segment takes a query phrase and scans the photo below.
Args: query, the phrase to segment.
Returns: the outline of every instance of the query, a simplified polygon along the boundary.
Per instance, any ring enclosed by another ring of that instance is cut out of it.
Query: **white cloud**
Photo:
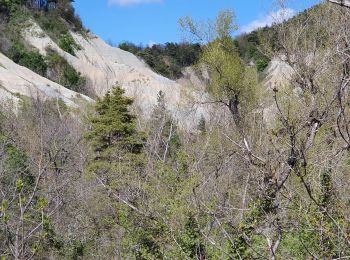
[[[292,9],[288,8],[284,9],[281,9],[275,12],[270,13],[266,16],[258,19],[254,21],[247,25],[243,26],[240,30],[241,33],[248,33],[253,31],[259,28],[262,28],[266,26],[270,26],[276,23],[280,23],[289,19],[296,15],[296,11]]]
[[[141,4],[150,3],[160,3],[164,1],[162,0],[109,0],[109,4],[111,5],[128,6]]]

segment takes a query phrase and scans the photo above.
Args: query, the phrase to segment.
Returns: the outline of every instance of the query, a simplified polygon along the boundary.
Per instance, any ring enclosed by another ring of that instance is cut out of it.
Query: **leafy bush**
[[[57,1],[56,8],[50,9],[45,8],[39,10],[30,5],[30,0],[0,0],[0,37],[1,42],[14,38],[18,38],[25,22],[30,19],[34,19],[43,30],[57,43],[68,34],[70,30],[81,32],[85,32],[80,18],[77,16],[70,0],[61,0]],[[1,26],[2,21],[9,26],[12,32],[7,35],[8,36],[4,38]],[[67,41],[61,45],[68,48]],[[68,50],[72,51],[72,47]],[[12,31],[18,31],[15,33]],[[65,39],[61,40],[65,42]]]
[[[1,41],[0,45],[1,51],[8,55],[8,52],[11,46],[15,45],[14,44],[22,41],[22,36],[21,32],[26,25],[28,20],[30,17],[30,13],[26,8],[22,7],[17,7],[12,11],[10,17],[4,13],[1,14],[0,29]]]
[[[248,64],[248,62],[249,64],[252,60],[256,65],[258,72],[263,72],[268,65],[270,61],[270,60],[267,56],[262,53],[259,47],[260,45],[261,37],[265,37],[266,35],[266,30],[268,29],[261,29],[258,31],[254,31],[248,34],[244,34],[238,37],[235,41],[236,46],[241,58]]]
[[[118,47],[123,50],[126,51],[127,51],[136,55],[140,50],[141,52],[143,48],[140,46],[138,46],[130,42],[123,42],[121,43],[120,43]]]
[[[80,73],[76,71],[73,67],[69,65],[70,66],[66,66],[64,71],[63,74],[63,85],[68,88],[74,91],[78,92],[82,92],[83,90],[83,86],[84,86],[86,82],[85,78],[82,77]]]
[[[269,64],[270,60],[267,58],[259,58],[261,59],[257,60],[256,65],[258,72],[262,72],[266,69]]]
[[[21,5],[25,4],[26,0],[0,0],[0,11],[5,12],[11,12],[15,10],[15,9]]]
[[[83,23],[82,22],[79,16],[75,14],[75,10],[71,3],[70,2],[66,2],[66,3],[59,5],[57,11],[60,17],[62,17],[64,21],[68,22],[69,24],[70,29],[74,30],[75,31],[84,31]]]
[[[34,18],[39,25],[53,40],[58,41],[62,35],[64,35],[68,33],[68,27],[64,20],[60,18],[60,16],[54,11],[47,13],[35,12],[34,14]]]
[[[35,50],[35,51],[28,50],[24,45],[20,43],[15,43],[11,48],[9,52],[9,56],[14,62],[31,70],[43,76],[45,76],[46,75],[47,65],[44,58],[39,52]]]
[[[84,87],[87,80],[69,64],[66,60],[53,50],[49,49],[47,51],[47,58],[46,58],[48,66],[48,70],[47,77],[56,82],[66,87],[67,88],[80,93],[84,92]]]
[[[75,56],[75,50],[79,50],[81,49],[80,45],[77,44],[74,40],[72,36],[68,33],[63,35],[62,35],[60,39],[58,44],[61,49]]]

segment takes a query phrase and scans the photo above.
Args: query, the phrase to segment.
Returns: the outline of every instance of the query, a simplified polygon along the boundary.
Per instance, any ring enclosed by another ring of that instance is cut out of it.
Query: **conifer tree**
[[[157,238],[161,236],[163,227],[158,221],[147,212],[147,194],[143,187],[147,180],[144,175],[144,157],[143,148],[145,141],[145,135],[137,131],[136,126],[136,117],[130,113],[128,109],[134,100],[124,96],[124,92],[121,88],[116,87],[103,98],[98,100],[96,104],[96,115],[91,118],[92,129],[87,133],[86,138],[89,142],[93,150],[93,159],[89,166],[89,171],[95,174],[102,185],[106,187],[114,200],[111,204],[116,205],[117,218],[116,223],[122,228],[123,238],[121,242],[123,249],[121,253],[125,258],[132,257],[139,259],[157,259],[161,258],[160,246],[158,245]]]
[[[86,138],[89,142],[93,150],[93,159],[88,168],[89,172],[94,173],[103,185],[114,191],[120,192],[127,196],[127,202],[133,199],[126,194],[131,194],[132,182],[137,180],[142,173],[143,157],[142,150],[146,139],[144,134],[137,131],[136,126],[136,117],[129,112],[129,106],[133,104],[133,100],[124,96],[124,91],[119,87],[115,87],[102,98],[97,101],[96,106],[96,114],[90,119],[92,126],[90,130],[86,135]]]

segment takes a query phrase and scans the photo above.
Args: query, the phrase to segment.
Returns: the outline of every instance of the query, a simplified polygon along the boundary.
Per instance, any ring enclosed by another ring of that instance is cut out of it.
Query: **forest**
[[[202,117],[194,130],[180,127],[179,121],[169,109],[166,94],[160,91],[148,117],[139,117],[134,101],[118,83],[103,96],[97,97],[86,87],[84,77],[53,50],[48,50],[46,57],[23,42],[14,32],[25,13],[30,13],[61,47],[73,56],[80,48],[67,31],[86,32],[69,1],[60,0],[53,11],[31,10],[20,1],[0,0],[0,50],[15,62],[80,93],[86,93],[97,100],[78,108],[69,107],[61,100],[22,97],[19,108],[9,103],[1,106],[0,119],[0,259],[141,259],[350,259],[350,253],[350,26],[350,9],[329,3],[322,3],[287,21],[237,37],[231,36],[238,29],[234,10],[222,10],[213,21],[196,21],[190,17],[181,18],[178,25],[194,43],[170,43],[144,48],[125,41],[119,47],[140,57],[156,72],[172,78],[179,78],[185,66],[193,66],[197,73],[207,72],[210,78],[205,87],[210,99],[206,104],[216,111],[210,120]],[[265,85],[270,62],[277,59],[291,69],[292,75],[270,86]],[[53,23],[51,17],[56,17],[59,22]]]

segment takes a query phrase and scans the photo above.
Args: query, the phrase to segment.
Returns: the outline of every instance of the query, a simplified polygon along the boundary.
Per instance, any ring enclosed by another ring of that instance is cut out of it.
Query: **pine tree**
[[[98,100],[96,104],[96,114],[91,119],[92,126],[90,131],[86,134],[86,138],[89,142],[93,150],[93,159],[89,166],[89,171],[95,174],[102,184],[109,189],[109,194],[113,194],[112,199],[117,198],[112,203],[116,205],[117,218],[116,221],[123,231],[123,238],[121,242],[123,246],[121,253],[125,258],[132,257],[136,257],[136,259],[158,259],[162,258],[157,239],[163,234],[163,226],[154,217],[150,216],[145,206],[147,201],[147,197],[143,186],[147,179],[143,172],[145,163],[143,148],[145,141],[145,135],[137,131],[136,126],[136,118],[129,112],[128,107],[133,104],[133,100],[124,96],[124,92],[121,88],[116,87],[103,98]],[[111,229],[111,237],[115,233],[115,229]]]
[[[115,87],[102,98],[98,100],[95,107],[97,113],[90,119],[92,126],[90,130],[86,135],[86,138],[89,142],[93,150],[93,159],[88,168],[89,172],[94,173],[105,186],[119,193],[131,193],[133,180],[134,181],[141,177],[144,159],[142,151],[146,139],[144,134],[137,131],[136,126],[136,117],[129,112],[129,107],[133,104],[133,100],[124,96],[124,91],[119,87]],[[130,196],[128,199],[133,200]]]

